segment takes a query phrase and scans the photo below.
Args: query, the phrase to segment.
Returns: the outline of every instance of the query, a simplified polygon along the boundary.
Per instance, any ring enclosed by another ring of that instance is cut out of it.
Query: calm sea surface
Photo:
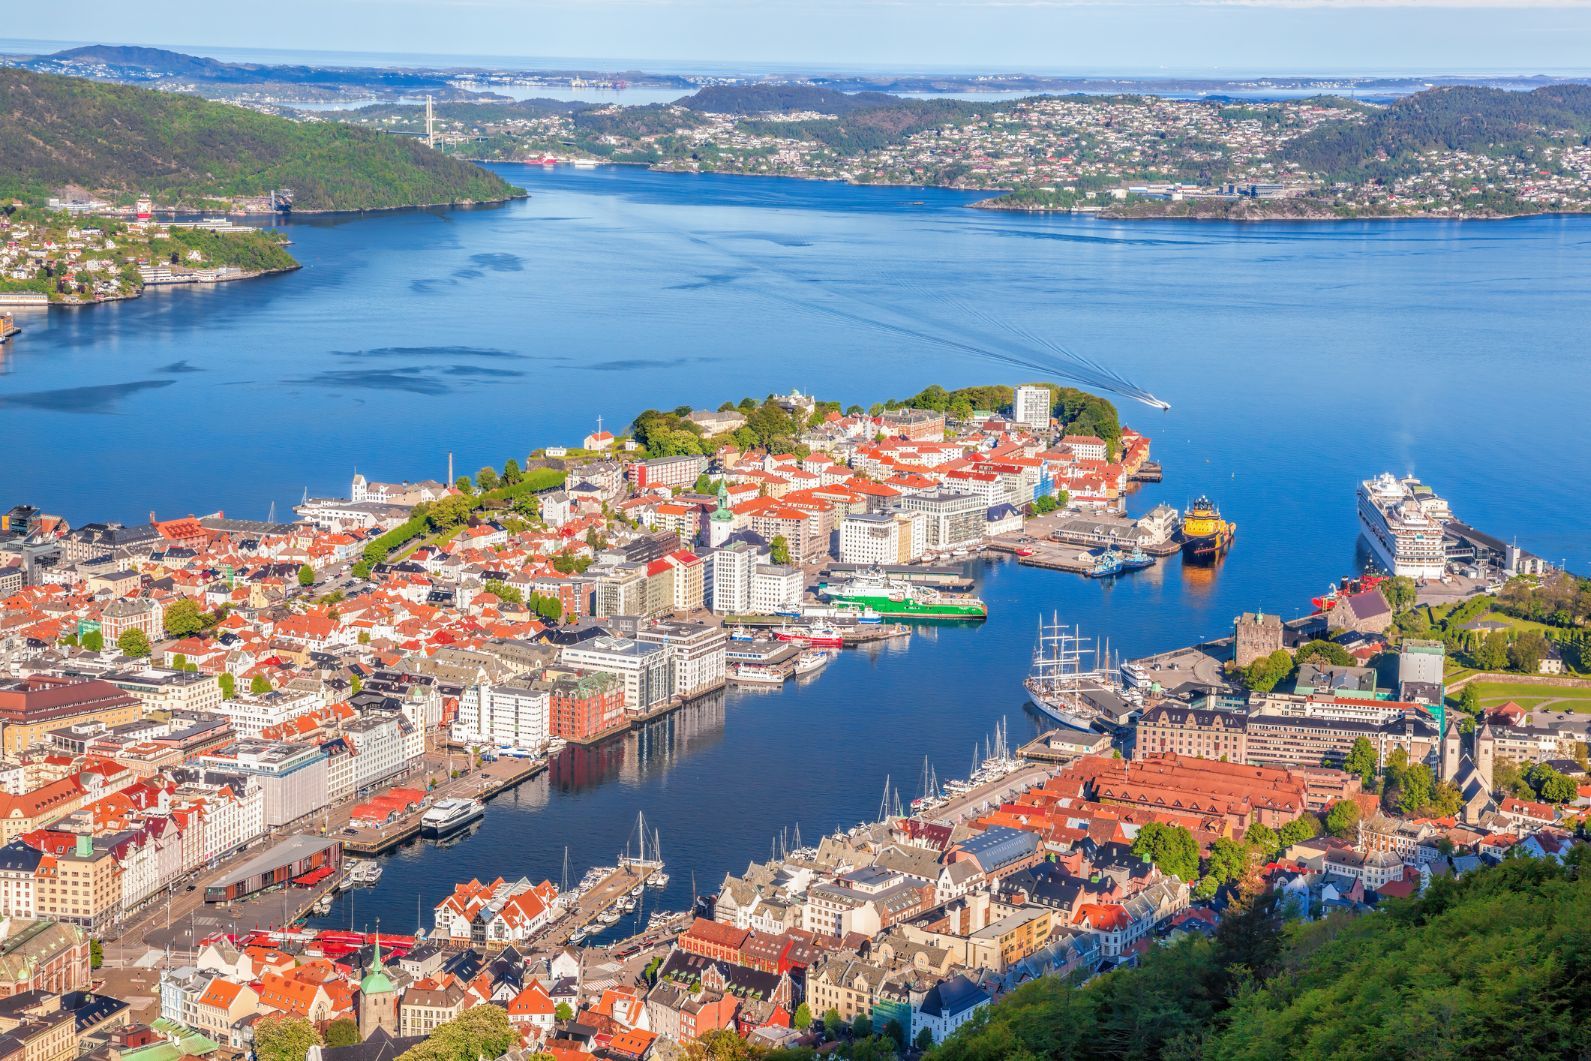
[[[496,800],[478,832],[450,848],[416,845],[393,856],[381,885],[341,904],[327,920],[408,929],[452,881],[496,873],[559,877],[565,844],[575,874],[618,853],[640,808],[660,830],[674,880],[659,900],[672,907],[758,856],[781,827],[801,826],[804,838],[875,813],[886,774],[911,798],[926,754],[943,777],[967,773],[973,745],[1005,717],[1015,739],[1034,732],[1020,693],[1038,613],[1055,609],[1129,656],[1218,633],[1245,607],[1295,613],[1330,580],[1355,569],[1354,483],[1381,469],[1424,475],[1466,520],[1577,569],[1591,567],[1584,515],[1590,495],[1591,221],[1284,225],[1123,223],[978,212],[963,193],[746,178],[501,166],[532,198],[500,207],[294,221],[287,229],[302,271],[211,290],[159,290],[137,301],[21,319],[27,332],[0,349],[0,503],[30,502],[78,521],[212,512],[285,518],[300,495],[342,493],[354,469],[379,480],[444,476],[450,450],[461,472],[630,420],[641,408],[708,404],[792,387],[862,404],[940,384],[1014,383],[1033,374],[976,354],[1031,356],[1020,331],[1041,335],[1102,363],[1173,404],[1165,414],[1123,401],[1124,418],[1150,435],[1168,480],[1134,497],[1134,510],[1209,493],[1239,525],[1237,548],[1214,574],[1169,565],[1107,585],[1000,563],[977,566],[992,618],[980,628],[935,630],[878,653],[849,652],[811,680],[771,694],[736,692],[596,750],[568,749],[549,775]]]

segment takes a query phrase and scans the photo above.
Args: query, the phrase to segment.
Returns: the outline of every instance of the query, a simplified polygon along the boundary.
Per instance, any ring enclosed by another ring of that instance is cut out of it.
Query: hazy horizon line
[[[76,47],[95,46],[151,48],[223,60],[221,53],[264,56],[303,57],[315,56],[393,60],[426,60],[425,65],[440,65],[437,60],[498,60],[517,65],[498,67],[459,63],[460,68],[533,72],[574,68],[612,72],[721,76],[767,76],[781,73],[808,76],[979,76],[1071,78],[1111,78],[1146,81],[1176,79],[1390,78],[1413,79],[1498,78],[1572,78],[1591,75],[1591,67],[1526,69],[1517,67],[1431,70],[1406,68],[1297,70],[1291,71],[1212,66],[1156,70],[1113,68],[1060,70],[993,63],[987,66],[923,64],[919,66],[792,60],[766,61],[583,56],[532,56],[449,51],[403,52],[201,44],[97,39],[0,38],[0,54],[40,56]],[[36,51],[18,46],[50,45],[47,51]],[[521,64],[565,64],[553,67]]]

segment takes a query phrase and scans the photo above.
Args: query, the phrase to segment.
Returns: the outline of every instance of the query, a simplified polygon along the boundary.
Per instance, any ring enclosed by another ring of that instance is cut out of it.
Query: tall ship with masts
[[[1115,692],[1115,683],[1095,641],[1084,637],[1077,628],[1060,623],[1057,613],[1047,622],[1040,618],[1031,672],[1024,685],[1034,706],[1048,716],[1068,726],[1083,730],[1091,729],[1100,716],[1100,710],[1090,703],[1087,694],[1092,691]]]

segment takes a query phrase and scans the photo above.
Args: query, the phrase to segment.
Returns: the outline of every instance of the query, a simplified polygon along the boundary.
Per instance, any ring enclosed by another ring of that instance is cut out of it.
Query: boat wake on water
[[[920,284],[898,280],[895,285],[917,297],[921,304],[912,309],[909,323],[888,317],[908,317],[907,310],[824,286],[820,295],[813,294],[814,285],[763,260],[736,252],[699,235],[681,232],[680,238],[767,277],[801,284],[801,294],[780,290],[776,283],[747,289],[760,296],[849,323],[881,331],[949,351],[1040,373],[1098,392],[1107,392],[1167,411],[1171,405],[1108,366],[944,292],[930,290]],[[923,307],[950,306],[962,316],[957,322],[932,321],[937,327],[930,331],[920,325],[929,318]],[[968,327],[968,321],[978,322],[988,331]]]

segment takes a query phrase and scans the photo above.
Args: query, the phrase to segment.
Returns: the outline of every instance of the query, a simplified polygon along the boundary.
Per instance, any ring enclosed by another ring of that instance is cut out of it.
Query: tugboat
[[[1085,573],[1092,578],[1110,578],[1122,573],[1126,567],[1123,557],[1114,547],[1107,549],[1095,559],[1094,565]]]
[[[1236,526],[1222,518],[1216,505],[1206,497],[1201,496],[1185,512],[1181,526],[1183,548],[1189,560],[1210,562],[1218,559],[1228,551],[1235,535]]]
[[[1135,547],[1133,552],[1122,558],[1123,570],[1128,571],[1136,571],[1145,569],[1154,565],[1155,559],[1152,555],[1145,553],[1141,547]]]

